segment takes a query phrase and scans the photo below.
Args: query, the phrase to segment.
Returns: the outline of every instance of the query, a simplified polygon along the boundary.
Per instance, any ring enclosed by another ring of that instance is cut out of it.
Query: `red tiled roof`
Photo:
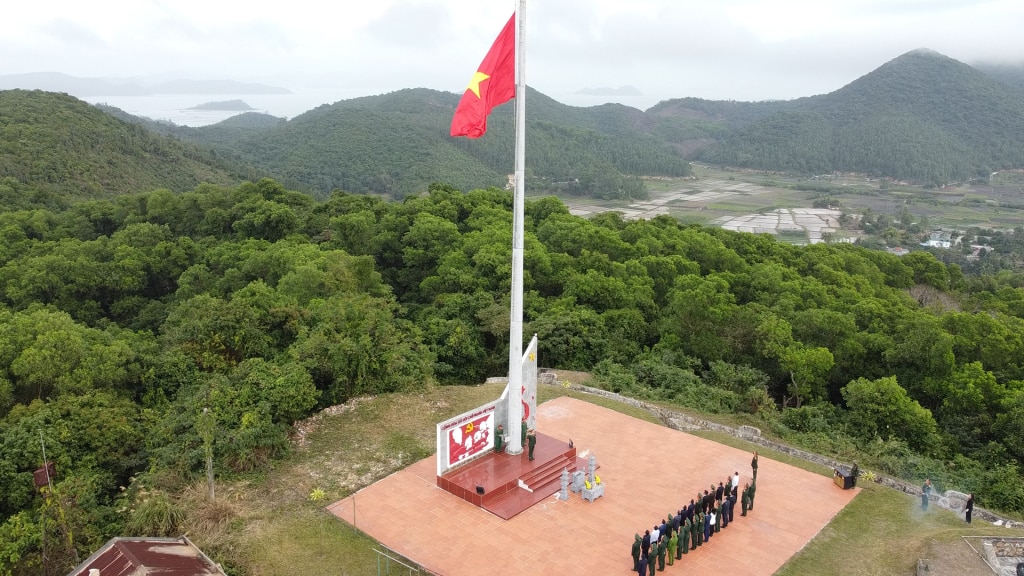
[[[118,537],[110,540],[99,550],[72,571],[68,576],[89,576],[90,569],[98,569],[100,576],[144,576],[158,574],[162,576],[224,576],[224,572],[197,547],[185,537],[173,538],[126,538]]]

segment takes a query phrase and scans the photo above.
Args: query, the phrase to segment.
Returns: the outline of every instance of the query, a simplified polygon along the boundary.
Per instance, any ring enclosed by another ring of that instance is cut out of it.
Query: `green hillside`
[[[212,153],[172,138],[156,135],[140,126],[122,121],[86,103],[67,95],[37,91],[11,90],[0,92],[0,178],[9,177],[38,191],[58,193],[72,199],[98,198],[162,188],[178,191],[188,190],[203,182],[226,184],[235,183],[252,174],[236,175]]]
[[[1024,94],[965,64],[928,50],[917,50],[901,56],[833,93],[793,101],[786,107],[733,132],[696,156],[704,161],[718,164],[803,173],[850,171],[937,184],[988,176],[994,170],[1024,167]]]
[[[431,182],[444,182],[463,189],[506,185],[506,175],[513,171],[513,105],[500,106],[489,118],[487,136],[477,140],[448,137],[448,127],[458,99],[455,94],[424,89],[409,89],[378,96],[351,99],[318,107],[291,120],[245,131],[226,123],[200,128],[174,131],[178,136],[213,147],[219,153],[261,168],[286,181],[304,184],[323,195],[337,188],[354,192],[374,192],[403,196],[425,190]],[[687,175],[689,166],[659,138],[646,132],[651,124],[643,112],[619,105],[587,109],[569,107],[532,90],[528,91],[527,160],[532,190],[544,190],[559,182],[589,177],[619,182],[625,175]]]

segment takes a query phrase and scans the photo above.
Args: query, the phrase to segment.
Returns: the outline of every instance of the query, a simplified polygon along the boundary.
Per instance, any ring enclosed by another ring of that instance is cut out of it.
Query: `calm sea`
[[[367,95],[356,91],[297,90],[290,94],[248,95],[207,94],[130,96],[88,96],[80,99],[95,104],[106,104],[120,109],[130,114],[156,120],[172,122],[177,125],[195,127],[217,123],[242,112],[234,111],[193,110],[189,109],[203,103],[241,100],[259,112],[289,119],[322,105]]]
[[[195,106],[210,102],[219,102],[238,99],[243,101],[258,112],[289,119],[322,105],[369,95],[366,91],[335,89],[296,90],[290,94],[254,95],[199,94],[177,95],[121,96],[88,96],[81,99],[94,104],[107,104],[121,109],[130,114],[161,121],[170,121],[177,125],[195,127],[217,123],[242,112],[232,111],[190,110]],[[595,106],[609,102],[617,102],[643,110],[657,103],[658,99],[647,96],[629,96],[623,97],[589,96],[577,94],[552,94],[551,97],[562,103],[572,106]]]

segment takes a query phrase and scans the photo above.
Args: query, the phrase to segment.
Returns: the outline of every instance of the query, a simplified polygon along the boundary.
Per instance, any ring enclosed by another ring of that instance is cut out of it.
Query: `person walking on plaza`
[[[758,465],[758,454],[756,450],[753,453],[751,464],[752,470],[752,480],[756,481]]]
[[[930,481],[930,479],[926,479],[922,487],[922,496],[921,494],[922,509],[927,511],[929,503],[929,499],[932,488]]]
[[[972,514],[974,506],[974,496],[972,492],[964,505],[965,519],[968,524],[972,524]]]
[[[639,562],[641,554],[642,546],[642,539],[640,535],[636,532],[634,542],[631,549],[631,555],[633,562],[633,571],[638,570]]]

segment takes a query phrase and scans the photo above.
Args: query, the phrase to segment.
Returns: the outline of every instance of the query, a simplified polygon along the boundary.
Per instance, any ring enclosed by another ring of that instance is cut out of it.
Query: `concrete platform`
[[[528,449],[517,455],[491,452],[436,479],[437,485],[452,494],[507,520],[558,492],[560,488],[562,470],[567,470],[571,473],[577,470],[585,471],[587,463],[576,456],[576,449],[565,442],[538,432],[533,461],[528,459]]]
[[[629,574],[632,563],[629,553],[634,536],[689,501],[695,493],[739,470],[742,484],[750,480],[750,453],[630,417],[583,401],[562,397],[539,405],[537,431],[565,442],[572,439],[582,458],[595,453],[607,494],[590,504],[574,493],[566,503],[551,496],[507,521],[437,487],[434,456],[414,464],[328,507],[332,513],[432,572],[445,576],[476,576],[482,574]],[[665,571],[727,576],[769,576],[819,532],[860,490],[840,490],[829,477],[821,476],[760,456],[755,510],[742,518],[737,510],[735,521],[704,545]]]

